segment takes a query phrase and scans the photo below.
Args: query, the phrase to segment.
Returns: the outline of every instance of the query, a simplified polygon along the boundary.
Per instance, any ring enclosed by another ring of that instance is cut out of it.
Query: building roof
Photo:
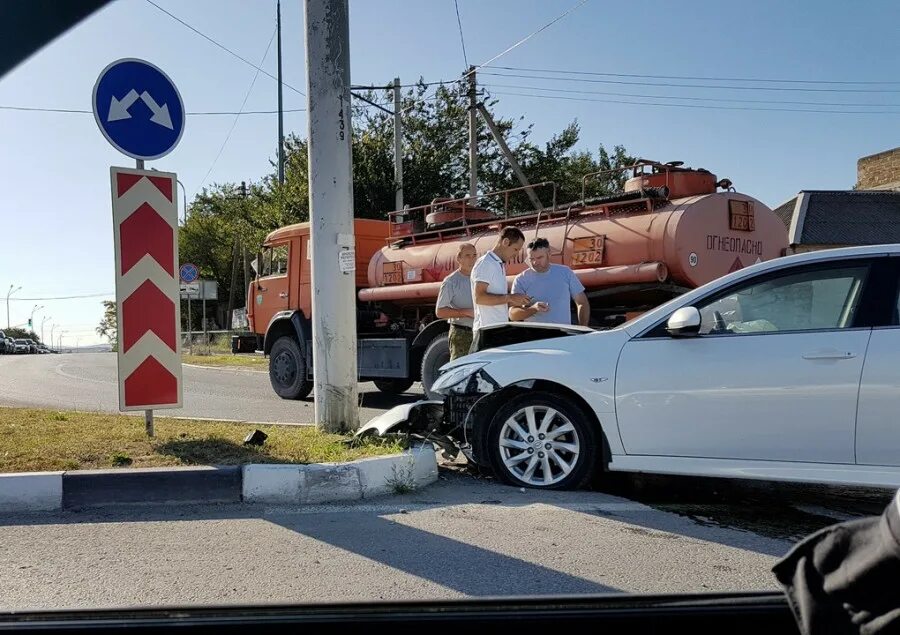
[[[872,190],[854,191],[803,191],[774,210],[788,228],[790,245],[873,245],[889,243],[900,243],[900,192]]]

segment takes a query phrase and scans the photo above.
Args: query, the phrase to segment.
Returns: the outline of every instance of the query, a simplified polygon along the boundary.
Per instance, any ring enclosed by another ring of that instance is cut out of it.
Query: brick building
[[[857,163],[857,182],[855,190],[900,190],[900,147],[860,158]]]

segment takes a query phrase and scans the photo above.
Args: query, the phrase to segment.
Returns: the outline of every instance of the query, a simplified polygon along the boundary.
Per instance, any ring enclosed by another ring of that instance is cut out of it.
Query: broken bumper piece
[[[391,433],[404,433],[427,434],[434,431],[440,424],[443,419],[443,401],[423,400],[416,402],[397,406],[372,419],[360,428],[355,436],[359,437],[369,434],[374,434],[380,436]]]

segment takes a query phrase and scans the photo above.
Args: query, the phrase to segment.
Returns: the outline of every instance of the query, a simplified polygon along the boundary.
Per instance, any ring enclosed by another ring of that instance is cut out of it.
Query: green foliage
[[[235,242],[247,249],[251,261],[267,234],[278,227],[309,220],[308,142],[294,133],[285,138],[285,184],[279,185],[275,163],[269,174],[248,183],[247,197],[241,197],[236,183],[215,184],[199,193],[189,207],[188,218],[180,233],[180,261],[198,264],[202,278],[218,281],[220,303],[228,303],[233,277],[236,285],[234,307],[244,306],[246,289],[243,260]],[[427,204],[437,197],[464,197],[468,190],[468,102],[464,89],[442,86],[432,94],[429,88],[421,84],[407,90],[402,100],[404,139],[404,201],[411,206]],[[524,121],[496,117],[496,123],[530,182],[556,181],[558,187],[556,200],[560,204],[580,199],[583,174],[628,164],[633,161],[620,145],[609,152],[600,144],[596,153],[578,148],[581,133],[576,120],[542,146],[531,142],[532,126]],[[354,216],[365,218],[383,218],[394,209],[395,191],[393,168],[393,116],[356,99],[352,109],[352,128]],[[484,122],[478,117],[479,181],[482,192],[503,190],[520,185]],[[622,175],[589,181],[588,197],[621,190]],[[527,197],[522,193],[509,197],[510,212],[531,210]],[[366,98],[394,108],[390,90],[366,92]],[[502,197],[486,197],[479,204],[503,211]],[[551,190],[542,188],[536,191],[545,205],[551,204]],[[238,265],[233,272],[233,254],[238,253]],[[496,102],[487,100],[488,109],[493,111]]]
[[[104,314],[103,318],[95,330],[102,337],[106,337],[110,343],[114,352],[117,346],[117,310],[115,301],[104,300],[102,303],[104,307]]]

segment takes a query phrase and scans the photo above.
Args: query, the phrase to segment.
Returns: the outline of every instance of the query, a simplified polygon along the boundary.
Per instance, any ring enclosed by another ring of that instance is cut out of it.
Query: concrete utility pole
[[[41,328],[41,341],[44,345],[46,343],[44,339],[44,325],[47,320],[51,318],[51,316],[46,316],[42,319]],[[52,346],[52,341],[51,343],[51,348]]]
[[[394,163],[395,193],[395,210],[403,209],[404,202],[403,185],[403,167],[402,163],[403,155],[403,145],[402,138],[403,134],[401,108],[401,95],[400,78],[395,78],[393,83],[394,103]]]
[[[477,91],[475,67],[470,65],[468,75],[468,82],[469,88],[468,92],[469,102],[469,159],[470,175],[469,196],[474,198],[477,194],[478,183],[477,124]]]
[[[522,186],[526,188],[525,191],[536,211],[540,211],[544,208],[542,204],[507,144],[501,132],[494,122],[492,117],[489,112],[483,104],[479,104],[478,109],[481,113],[494,139],[497,143],[505,157],[510,164],[517,178]]]
[[[355,430],[358,426],[357,350],[355,287],[355,249],[352,182],[350,73],[348,0],[305,0],[307,72],[310,211],[312,252],[312,324],[315,413],[318,428],[328,432]]]

